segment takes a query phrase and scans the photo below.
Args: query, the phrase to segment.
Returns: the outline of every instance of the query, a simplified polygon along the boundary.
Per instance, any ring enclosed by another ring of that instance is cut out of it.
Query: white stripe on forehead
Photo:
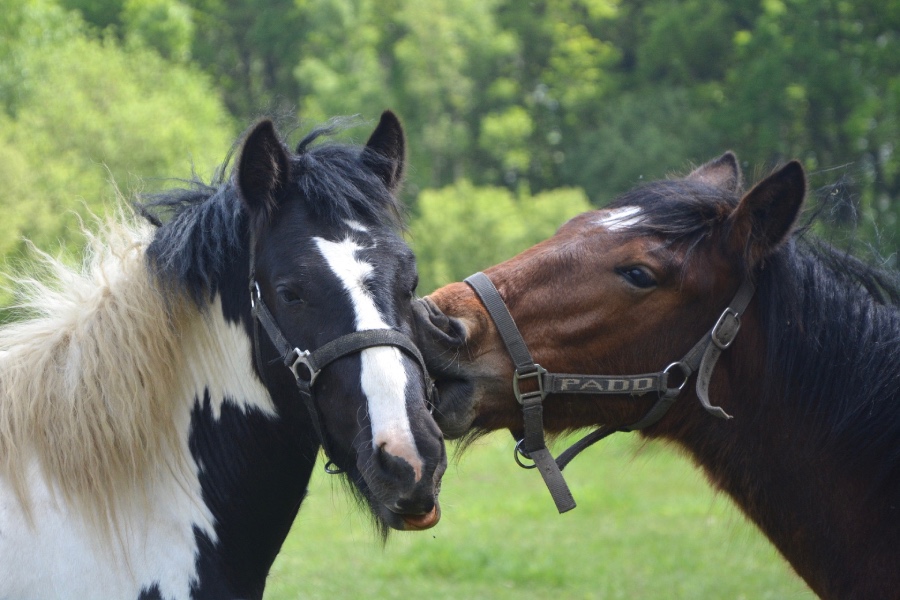
[[[640,207],[630,206],[618,208],[605,211],[601,211],[601,215],[595,222],[596,225],[605,227],[610,231],[618,231],[627,229],[639,223],[642,219],[640,215],[641,211]]]
[[[362,366],[360,376],[362,389],[367,399],[374,449],[384,445],[389,452],[408,461],[415,471],[417,482],[421,476],[423,461],[417,450],[406,410],[406,396],[407,376],[399,348],[387,346],[364,349],[360,354]],[[374,272],[372,265],[358,259],[355,254],[361,247],[349,237],[340,242],[332,242],[316,236],[314,240],[320,252],[347,292],[355,311],[357,330],[390,328],[383,318],[365,285],[365,279]]]

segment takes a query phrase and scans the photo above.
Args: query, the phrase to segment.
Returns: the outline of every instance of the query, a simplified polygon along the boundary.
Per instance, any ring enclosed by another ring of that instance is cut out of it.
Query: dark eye
[[[617,272],[632,285],[638,288],[645,289],[656,286],[656,281],[651,273],[644,267],[638,266],[618,267]]]
[[[276,291],[279,300],[283,303],[289,305],[296,305],[302,303],[303,299],[299,295],[289,288],[284,286],[279,286]]]

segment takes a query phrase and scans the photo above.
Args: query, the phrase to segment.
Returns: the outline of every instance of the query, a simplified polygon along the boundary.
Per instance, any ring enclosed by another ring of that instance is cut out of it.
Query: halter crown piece
[[[733,299],[714,325],[680,361],[673,362],[660,372],[626,376],[582,375],[550,373],[534,361],[502,298],[491,280],[484,273],[479,272],[465,279],[482,301],[495,325],[514,364],[513,393],[522,407],[524,420],[524,436],[516,445],[514,456],[518,464],[525,468],[538,468],[560,513],[574,509],[576,504],[561,472],[572,459],[589,446],[617,431],[631,431],[646,428],[661,419],[677,398],[691,375],[697,371],[696,393],[703,407],[712,415],[727,419],[732,418],[724,410],[710,403],[708,393],[712,372],[721,352],[731,346],[740,328],[740,318],[753,296],[756,288],[748,278],[744,280]],[[643,418],[633,424],[616,428],[602,426],[577,441],[555,459],[546,447],[543,426],[543,401],[547,394],[640,395],[656,392],[658,400]],[[668,387],[669,374],[676,370],[682,375],[678,387]],[[526,392],[521,391],[521,383],[532,379],[537,389]],[[520,455],[535,462],[531,466],[521,462]]]
[[[288,341],[263,300],[255,275],[255,236],[251,234],[249,287],[254,337],[255,358],[260,374],[265,376],[257,325],[261,324],[280,355],[285,366],[292,372],[316,434],[327,458],[325,469],[330,475],[343,472],[331,461],[333,454],[329,449],[319,413],[313,398],[315,380],[325,367],[339,358],[373,347],[382,346],[394,346],[405,352],[417,361],[422,371],[426,387],[426,401],[429,407],[433,407],[434,387],[426,369],[424,359],[415,344],[404,333],[391,329],[374,329],[352,332],[334,339],[313,350],[302,350]]]

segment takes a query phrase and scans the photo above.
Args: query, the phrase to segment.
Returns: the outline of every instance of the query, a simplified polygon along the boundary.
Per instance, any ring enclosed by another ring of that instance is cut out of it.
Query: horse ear
[[[405,137],[402,126],[398,118],[392,111],[386,110],[382,114],[378,125],[370,137],[362,154],[362,161],[378,175],[392,193],[396,192],[402,182],[405,166]]]
[[[806,189],[805,175],[801,164],[795,160],[776,171],[753,187],[741,200],[730,216],[732,250],[744,253],[750,265],[754,266],[770,255],[788,238],[802,206]]]
[[[263,211],[270,214],[277,208],[278,192],[287,185],[290,175],[290,161],[284,146],[279,139],[272,122],[264,119],[254,127],[246,138],[238,161],[237,174],[237,186],[242,199],[253,214]]]
[[[742,184],[742,174],[736,156],[733,152],[729,151],[718,158],[708,162],[691,172],[686,179],[700,182],[735,193],[740,191]]]

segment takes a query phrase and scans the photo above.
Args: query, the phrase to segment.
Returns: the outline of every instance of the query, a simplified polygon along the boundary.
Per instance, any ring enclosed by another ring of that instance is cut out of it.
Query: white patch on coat
[[[270,397],[252,369],[250,341],[239,325],[226,322],[223,317],[219,298],[207,311],[197,316],[181,335],[185,358],[176,387],[180,400],[172,412],[178,434],[179,448],[174,449],[190,467],[189,476],[180,478],[165,464],[159,464],[145,483],[146,496],[121,502],[117,524],[110,533],[100,532],[77,511],[66,505],[62,495],[33,462],[28,469],[27,482],[33,520],[30,524],[13,489],[0,475],[0,599],[78,599],[137,598],[142,591],[157,586],[163,599],[188,599],[192,585],[197,582],[196,560],[198,553],[195,528],[216,543],[215,519],[203,501],[199,476],[202,466],[196,464],[189,450],[191,412],[197,400],[202,400],[208,388],[214,417],[218,418],[224,402],[234,403],[245,412],[254,409],[275,417],[275,410]]]
[[[361,387],[367,398],[374,448],[381,447],[390,454],[405,459],[413,467],[417,482],[421,477],[423,461],[416,447],[406,407],[407,376],[400,350],[389,345],[365,349],[361,353]],[[320,252],[347,292],[355,311],[357,330],[380,329],[389,329],[365,285],[365,280],[375,271],[371,265],[358,259],[355,253],[362,248],[349,238],[339,242],[333,242],[320,238],[314,238]]]
[[[345,223],[350,229],[364,233],[368,233],[368,228],[360,222],[350,219],[346,219]]]
[[[596,225],[604,227],[611,231],[616,231],[625,230],[641,222],[640,207],[627,206],[621,208],[604,211],[601,211],[601,215],[595,222]]]

